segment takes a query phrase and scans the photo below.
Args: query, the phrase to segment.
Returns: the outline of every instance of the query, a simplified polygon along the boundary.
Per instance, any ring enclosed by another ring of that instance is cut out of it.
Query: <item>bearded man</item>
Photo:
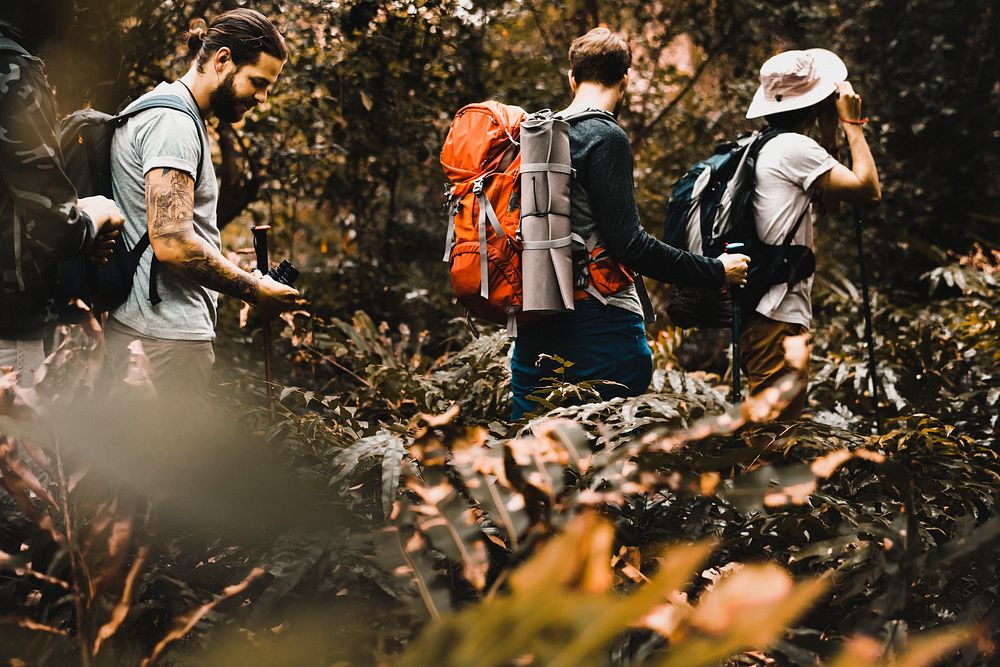
[[[134,248],[148,231],[149,247],[142,253],[132,291],[126,301],[110,315],[106,335],[106,350],[113,378],[121,380],[128,370],[130,343],[139,339],[150,362],[151,379],[161,395],[200,397],[208,389],[215,360],[214,345],[217,293],[242,299],[268,314],[294,307],[298,291],[264,276],[242,270],[223,256],[216,215],[218,191],[204,119],[211,113],[222,123],[236,123],[251,109],[265,101],[287,58],[287,47],[273,23],[257,11],[238,9],[218,15],[207,27],[202,20],[192,25],[187,41],[194,60],[188,72],[177,81],[161,83],[147,95],[173,95],[189,106],[189,113],[169,108],[148,109],[131,117],[115,134],[112,145],[113,194],[125,216],[124,238],[128,248]]]

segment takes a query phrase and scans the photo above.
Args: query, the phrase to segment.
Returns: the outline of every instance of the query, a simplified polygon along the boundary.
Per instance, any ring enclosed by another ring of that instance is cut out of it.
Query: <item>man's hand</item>
[[[854,90],[850,82],[846,82],[837,83],[837,91],[839,95],[836,104],[837,110],[842,121],[860,121],[861,117],[861,97]]]
[[[257,283],[256,307],[264,314],[271,315],[295,308],[300,293],[295,288],[276,281],[269,276],[261,276],[260,271],[254,271],[253,275],[258,278]]]
[[[124,217],[116,203],[112,200],[100,195],[78,199],[77,204],[94,222],[99,234],[106,234],[114,230],[120,229],[124,223]]]
[[[87,255],[91,262],[102,264],[107,263],[113,254],[115,245],[121,235],[121,228],[124,223],[124,217],[115,202],[103,196],[98,195],[79,199],[77,203],[78,207],[86,213],[96,225],[97,235]]]
[[[88,260],[93,263],[100,264],[107,264],[113,255],[116,243],[120,240],[121,230],[117,228],[109,229],[106,226],[96,237],[87,254]]]
[[[750,261],[749,257],[743,254],[733,253],[724,253],[717,258],[723,263],[725,274],[725,279],[724,284],[728,286],[732,285],[745,286],[747,281],[747,273]]]

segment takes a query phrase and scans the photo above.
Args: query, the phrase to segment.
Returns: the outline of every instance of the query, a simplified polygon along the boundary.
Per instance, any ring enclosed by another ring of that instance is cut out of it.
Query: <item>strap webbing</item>
[[[526,250],[552,249],[565,247],[571,245],[572,241],[572,235],[557,239],[532,241],[524,240],[522,242],[522,248]]]
[[[162,300],[158,293],[157,278],[160,264],[154,253],[151,260],[149,274],[149,300],[154,306],[160,303]],[[130,252],[137,266],[143,253],[150,247],[150,241],[148,232],[146,231]]]
[[[508,311],[507,330],[508,338],[514,339],[517,338],[518,332],[516,317],[516,310],[512,308]]]
[[[130,107],[113,117],[111,121],[121,127],[125,121],[139,113],[150,109],[163,108],[174,110],[186,114],[194,122],[200,140],[207,141],[207,136],[203,120],[191,110],[189,106],[180,98],[174,95],[166,94],[157,94],[141,99]],[[159,263],[154,254],[151,260],[149,274],[149,302],[155,306],[162,301],[158,293],[157,278],[159,267]],[[139,258],[150,245],[148,231],[141,238],[132,251],[137,265]],[[202,147],[194,179],[196,188],[201,173],[205,155]]]
[[[607,305],[607,300],[596,288],[592,282],[588,282],[588,284],[584,291],[600,302],[603,305]]]
[[[497,236],[504,236],[502,228],[495,212],[484,191],[480,188],[477,197],[479,204],[478,235],[480,247],[481,295],[484,299],[489,299],[489,285],[487,249],[486,245],[487,231],[486,223],[489,222]]]
[[[633,277],[635,286],[643,312],[643,318],[644,322],[651,324],[656,321],[656,314],[644,282],[643,276],[636,273]]]
[[[530,163],[528,164],[522,164],[520,167],[520,173],[543,172],[553,172],[571,175],[574,173],[574,169],[569,165],[553,163]]]
[[[453,245],[454,245],[455,231],[454,221],[458,205],[457,203],[453,206],[448,204],[448,226],[445,243],[444,253],[442,259],[445,262],[449,262]]]

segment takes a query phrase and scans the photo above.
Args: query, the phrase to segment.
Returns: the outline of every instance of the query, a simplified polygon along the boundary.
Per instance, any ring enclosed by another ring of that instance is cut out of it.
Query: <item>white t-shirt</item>
[[[815,208],[811,204],[813,196],[812,187],[817,178],[834,167],[838,162],[813,139],[804,135],[789,132],[774,137],[761,149],[755,169],[756,185],[753,199],[756,227],[760,239],[768,244],[780,245],[803,212],[809,209],[791,242],[795,245],[804,245],[814,248],[813,227],[816,216]],[[757,307],[757,312],[773,320],[810,327],[812,315],[810,294],[813,281],[812,277],[799,281],[790,291],[785,283],[774,286],[763,296]]]

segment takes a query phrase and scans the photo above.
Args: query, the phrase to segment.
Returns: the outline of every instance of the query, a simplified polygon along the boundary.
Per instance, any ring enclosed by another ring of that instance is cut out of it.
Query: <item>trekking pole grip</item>
[[[267,235],[270,225],[252,225],[250,228],[253,238],[253,245],[256,257],[256,267],[262,274],[266,275],[269,270],[268,244]]]
[[[731,340],[732,352],[732,403],[735,405],[739,403],[742,397],[740,371],[740,350],[739,341],[741,333],[741,316],[739,300],[739,285],[731,285],[729,289],[732,302],[732,323],[731,328],[732,336]],[[726,253],[743,251],[745,243],[726,243],[724,250]]]

